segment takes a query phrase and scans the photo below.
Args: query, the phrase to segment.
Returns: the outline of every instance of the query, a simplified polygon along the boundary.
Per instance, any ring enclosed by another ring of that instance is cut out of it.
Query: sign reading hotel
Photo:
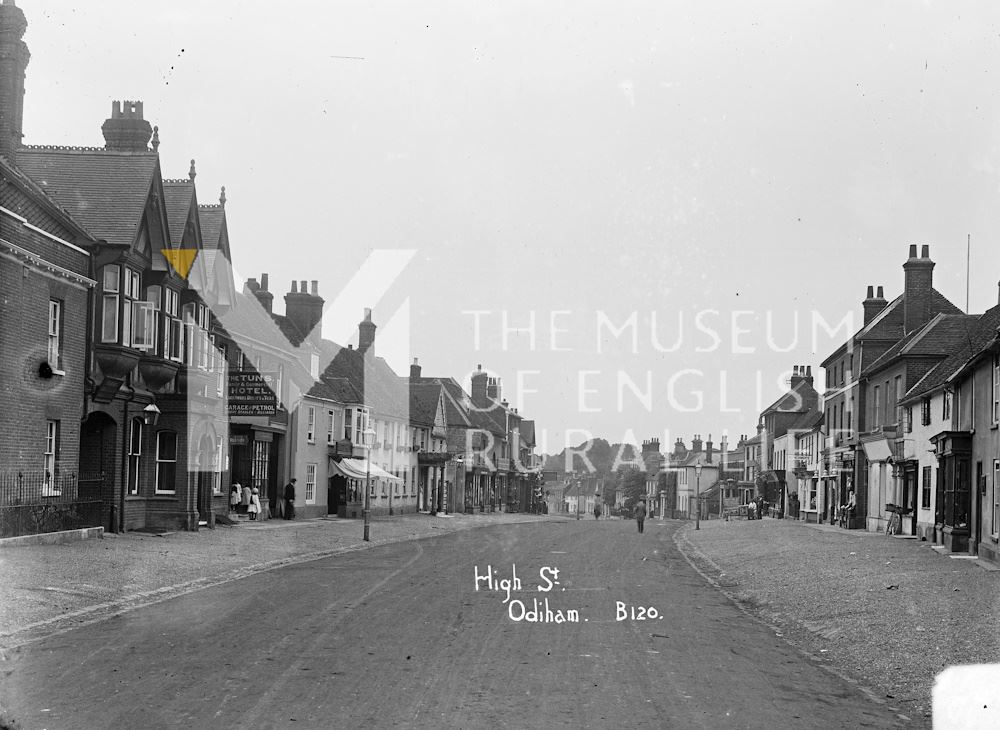
[[[277,406],[277,399],[273,389],[276,384],[276,376],[272,373],[259,373],[254,370],[238,370],[229,372],[228,385],[228,412],[230,416],[272,416],[276,414]]]

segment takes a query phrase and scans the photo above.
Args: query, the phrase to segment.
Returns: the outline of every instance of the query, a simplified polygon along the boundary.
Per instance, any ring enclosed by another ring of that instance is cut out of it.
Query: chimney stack
[[[23,11],[12,2],[5,2],[0,7],[0,153],[11,161],[15,161],[15,155],[22,142],[24,84],[26,68],[31,57],[23,38],[27,25]]]
[[[869,285],[867,291],[867,298],[862,302],[863,310],[863,323],[866,325],[882,311],[887,303],[883,297],[883,286],[878,286],[877,294],[873,293],[874,287]]]
[[[479,364],[471,379],[471,391],[472,401],[474,405],[480,408],[484,408],[489,404],[488,391],[488,385],[489,377],[486,372],[482,370],[481,364]]]
[[[691,451],[695,453],[700,453],[703,449],[703,443],[700,435],[696,434],[692,440],[692,446]]]
[[[102,124],[102,130],[106,143],[105,147],[109,150],[129,152],[146,152],[153,132],[151,125],[143,117],[143,105],[141,101],[116,101],[112,102],[111,116]],[[193,181],[193,177],[189,172],[189,176]]]
[[[713,443],[711,439],[711,435],[709,433],[708,439],[705,446],[706,450],[706,463],[712,463],[713,451]]]
[[[260,278],[260,283],[259,285],[256,278],[252,278],[248,279],[244,287],[244,293],[252,293],[269,314],[273,312],[273,296],[268,290],[268,285],[269,277],[267,273],[263,273]]]
[[[375,353],[374,346],[376,326],[372,321],[372,312],[371,308],[364,308],[364,318],[359,324],[359,340],[358,351],[365,353],[370,351],[373,357]]]
[[[318,288],[314,288],[313,294],[309,293],[305,281],[301,281],[301,288],[297,287],[296,281],[292,279],[290,292],[284,296],[285,304],[285,315],[295,326],[305,339],[318,340],[321,334],[320,323],[322,319],[324,300],[318,294]]]
[[[929,258],[929,245],[922,246],[921,256],[917,258],[917,245],[909,245],[909,258],[904,264],[904,333],[908,334],[920,328],[928,322],[931,316],[933,275],[934,262]]]

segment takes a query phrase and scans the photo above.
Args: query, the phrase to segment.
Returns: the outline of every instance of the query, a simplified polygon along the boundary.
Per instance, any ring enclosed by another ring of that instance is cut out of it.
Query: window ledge
[[[59,369],[52,368],[52,375],[55,376],[59,376],[61,377],[66,375],[66,371]]]

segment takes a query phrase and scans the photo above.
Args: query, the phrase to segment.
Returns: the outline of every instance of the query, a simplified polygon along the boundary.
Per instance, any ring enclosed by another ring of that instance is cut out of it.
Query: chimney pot
[[[314,295],[318,295],[318,280],[312,280],[311,283],[311,294]]]
[[[909,258],[912,259],[917,258],[917,245],[912,243],[909,247]]]
[[[883,286],[879,285],[877,288],[877,298],[880,299],[884,299]]]
[[[300,288],[300,292],[304,294],[308,293],[307,285],[307,281],[305,280],[301,280]]]
[[[929,245],[924,244],[926,245],[922,245],[921,254],[921,258],[925,259],[929,258]]]
[[[260,284],[261,289],[265,292],[269,290],[269,273],[261,273]]]
[[[291,293],[297,293],[297,282],[294,280],[292,280],[291,285]]]
[[[866,298],[871,300],[874,296],[874,288],[871,284],[867,288],[867,293]]]

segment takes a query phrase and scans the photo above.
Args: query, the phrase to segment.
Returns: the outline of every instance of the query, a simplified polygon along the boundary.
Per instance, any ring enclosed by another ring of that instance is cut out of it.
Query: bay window
[[[116,265],[108,265],[103,268],[103,282],[101,343],[117,343],[119,331],[118,325],[119,319],[120,267]]]

